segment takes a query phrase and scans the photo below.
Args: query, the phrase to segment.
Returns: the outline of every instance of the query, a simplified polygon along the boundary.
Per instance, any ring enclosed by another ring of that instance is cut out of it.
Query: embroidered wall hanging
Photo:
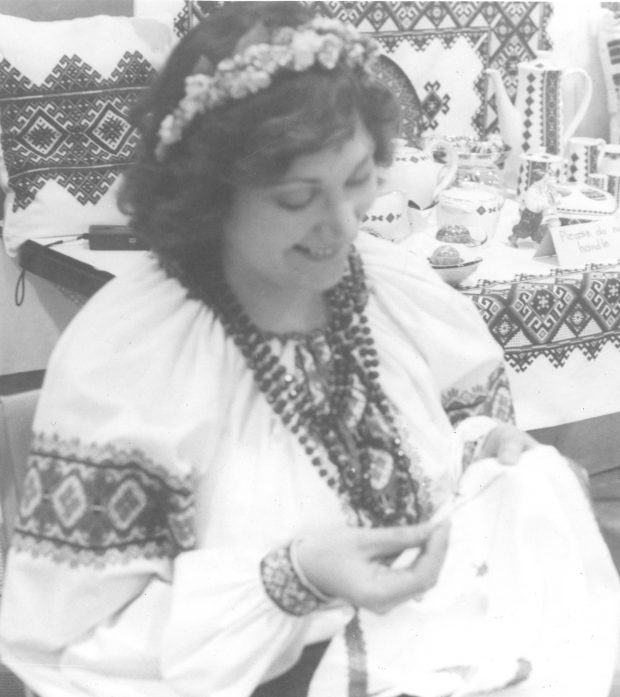
[[[420,101],[419,118],[421,133],[435,132],[445,135],[457,135],[480,137],[484,135],[486,125],[485,101],[486,79],[485,70],[488,66],[488,29],[459,29],[424,30],[375,33],[375,37],[385,54],[397,64],[410,82]],[[416,118],[408,113],[412,108],[401,102],[406,122]]]
[[[432,33],[444,30],[475,29],[488,32],[486,46],[488,66],[500,70],[509,95],[514,99],[516,92],[518,63],[534,58],[536,49],[552,49],[548,26],[553,10],[553,2],[387,2],[383,1],[363,2],[306,2],[313,12],[319,15],[340,18],[365,32],[374,33]],[[201,19],[223,3],[192,0],[181,3],[174,20],[174,30],[178,36],[182,36]],[[449,92],[453,85],[434,85],[435,79],[426,78],[431,85],[427,94],[429,111],[424,126],[433,131],[433,115],[437,109],[455,107],[465,92],[465,88],[460,86],[458,92]],[[497,112],[494,97],[484,78],[484,82],[473,87],[480,93],[480,110],[475,125],[476,130],[484,128],[487,133],[498,132]],[[416,112],[408,109],[406,118],[411,119]],[[449,96],[448,104],[440,100],[443,86],[443,97]],[[419,98],[423,103],[425,94],[416,89]]]
[[[402,116],[401,133],[404,138],[410,141],[421,135],[424,129],[422,106],[415,88],[405,72],[392,58],[381,54],[377,62],[376,74],[379,80],[389,88],[396,96],[401,107]]]

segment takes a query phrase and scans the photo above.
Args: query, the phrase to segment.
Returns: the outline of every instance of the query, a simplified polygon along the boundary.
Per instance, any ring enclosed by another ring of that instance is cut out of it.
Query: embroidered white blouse
[[[19,521],[9,557],[0,624],[3,660],[43,697],[130,697],[144,696],[248,697],[257,685],[290,668],[305,645],[337,634],[352,616],[352,608],[321,609],[301,615],[287,611],[287,604],[260,574],[261,559],[299,534],[351,520],[351,511],[318,474],[295,437],[284,426],[257,387],[244,359],[208,306],[189,298],[178,281],[165,275],[154,260],[146,260],[128,273],[109,282],[82,310],[59,341],[49,366],[35,422],[35,434]],[[501,353],[472,304],[440,281],[425,263],[371,237],[359,241],[370,293],[366,311],[380,358],[380,381],[400,417],[398,424],[430,512],[452,492],[461,473],[460,440],[446,413],[466,432],[473,414],[510,419],[510,395],[501,367]],[[494,423],[489,419],[475,437]]]

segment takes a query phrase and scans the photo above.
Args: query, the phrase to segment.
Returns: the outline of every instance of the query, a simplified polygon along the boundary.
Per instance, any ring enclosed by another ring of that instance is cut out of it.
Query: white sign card
[[[589,263],[612,262],[620,259],[620,220],[611,221],[595,221],[551,228],[541,241],[535,253],[534,257],[557,255],[559,265],[563,267],[582,266]]]

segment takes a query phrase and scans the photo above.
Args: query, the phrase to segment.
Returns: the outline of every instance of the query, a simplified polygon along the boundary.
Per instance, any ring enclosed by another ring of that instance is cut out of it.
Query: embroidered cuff
[[[326,605],[330,600],[310,583],[303,572],[297,561],[295,551],[295,542],[271,551],[262,560],[260,566],[261,579],[266,592],[272,601],[281,609],[288,614],[302,616],[310,613]]]
[[[456,433],[461,443],[461,463],[463,472],[479,455],[480,450],[489,432],[499,424],[494,418],[484,416],[468,417],[456,427]]]
[[[467,441],[463,444],[462,457],[462,470],[465,471],[477,458],[486,436],[483,436],[476,440]]]

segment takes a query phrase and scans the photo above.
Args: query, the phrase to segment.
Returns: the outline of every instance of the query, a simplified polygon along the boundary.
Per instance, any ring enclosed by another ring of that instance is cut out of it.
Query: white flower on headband
[[[185,94],[173,112],[164,118],[158,132],[158,143],[155,150],[156,158],[162,160],[169,146],[181,140],[185,128],[198,114],[268,88],[276,74],[283,71],[304,72],[316,64],[327,70],[333,70],[341,59],[348,67],[368,70],[377,51],[377,44],[373,39],[359,34],[356,30],[337,20],[325,18],[317,18],[297,29],[282,26],[271,35],[270,43],[259,43],[251,44],[232,57],[223,59],[210,75],[204,74],[199,66],[196,73],[185,78]],[[238,44],[243,45],[249,40],[243,37]]]
[[[334,34],[326,34],[323,42],[317,54],[318,62],[325,68],[329,70],[333,69],[336,65],[339,59],[341,53],[344,47],[342,40]],[[362,47],[359,46],[360,50],[363,51]]]

